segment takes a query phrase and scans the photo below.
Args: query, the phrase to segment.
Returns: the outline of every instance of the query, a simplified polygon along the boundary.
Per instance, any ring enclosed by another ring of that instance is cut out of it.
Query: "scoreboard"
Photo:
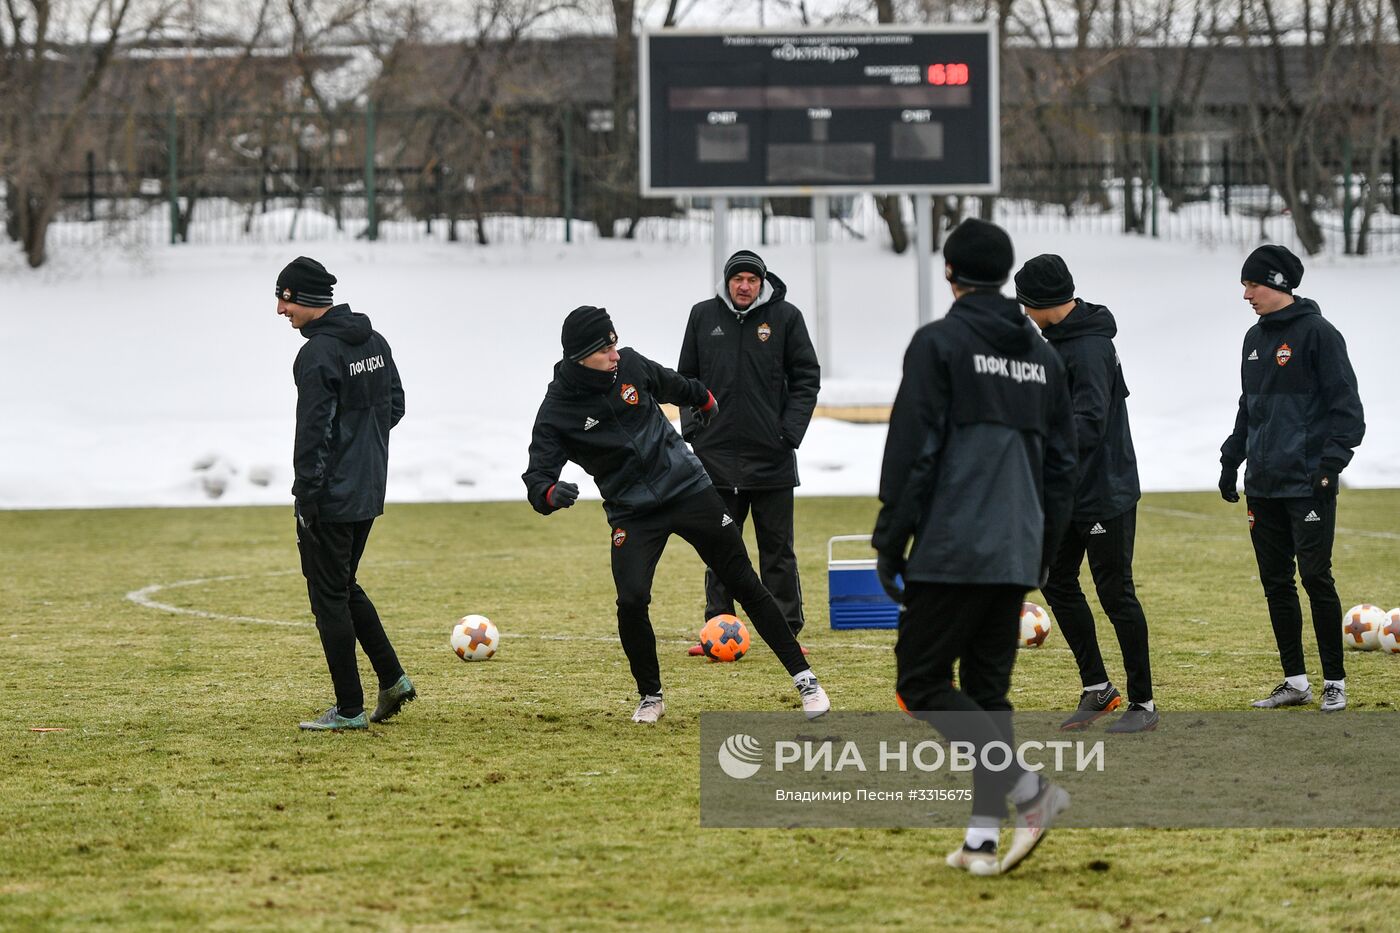
[[[811,195],[869,191],[923,193],[996,193],[999,189],[999,78],[996,35],[991,23],[949,27],[866,27],[861,29],[739,32],[658,30],[643,32],[640,54],[640,125],[642,190],[645,195]]]

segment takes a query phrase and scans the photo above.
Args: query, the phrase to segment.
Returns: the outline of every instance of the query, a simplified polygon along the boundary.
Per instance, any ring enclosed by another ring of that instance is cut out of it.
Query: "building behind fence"
[[[48,238],[56,246],[89,245],[115,238],[142,244],[348,239],[461,241],[482,244],[529,240],[556,242],[622,235],[696,243],[710,238],[710,206],[702,200],[640,199],[634,164],[618,156],[635,144],[616,125],[606,40],[575,39],[533,44],[473,65],[492,80],[443,100],[430,93],[462,67],[452,50],[431,48],[412,58],[418,69],[381,83],[372,103],[301,99],[293,112],[232,109],[288,79],[267,59],[244,77],[241,93],[170,96],[165,111],[149,109],[169,82],[146,75],[140,62],[127,62],[120,74],[130,105],[87,115],[63,158],[60,206]],[[944,229],[963,215],[991,216],[1019,231],[1095,231],[1245,246],[1267,239],[1299,246],[1274,177],[1279,171],[1249,132],[1244,53],[1220,49],[1202,62],[1192,101],[1162,93],[1168,57],[1182,75],[1197,65],[1189,50],[1137,50],[1112,83],[1087,80],[1047,99],[1043,75],[1071,73],[1071,61],[1044,51],[1009,49],[1004,67],[1002,193],[998,196],[935,199]],[[1309,163],[1309,209],[1322,230],[1321,248],[1334,253],[1400,253],[1400,142],[1371,135],[1366,146],[1339,137]],[[732,236],[764,244],[809,240],[812,234],[807,200],[738,201]],[[892,241],[887,217],[866,197],[834,200],[833,237]],[[911,199],[902,198],[901,215],[912,226]],[[340,60],[331,55],[317,67],[334,68]],[[210,84],[199,72],[186,85]]]

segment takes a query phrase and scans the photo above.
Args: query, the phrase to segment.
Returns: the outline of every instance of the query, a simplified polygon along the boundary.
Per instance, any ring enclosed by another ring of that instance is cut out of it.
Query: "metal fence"
[[[593,146],[585,125],[571,126],[569,113],[538,112],[464,142],[473,132],[421,113],[374,115],[372,110],[324,117],[316,114],[230,115],[212,123],[202,116],[93,117],[81,151],[65,169],[61,206],[48,241],[55,246],[86,246],[114,240],[135,245],[346,240],[449,241],[478,244],[584,241],[602,236],[588,206],[613,196],[599,167],[610,157]],[[1297,247],[1292,224],[1260,161],[1232,157],[1210,160],[1022,162],[1002,165],[1003,191],[990,205],[990,215],[1014,232],[1108,233],[1245,246],[1267,239]],[[1315,209],[1327,252],[1400,254],[1400,156],[1393,141],[1381,159],[1333,159]],[[709,241],[712,215],[705,200],[638,200],[633,191],[619,195],[634,207],[613,223],[612,235],[680,243]],[[767,245],[809,241],[814,237],[806,200],[732,201],[730,236]],[[889,231],[871,196],[833,199],[831,237],[840,240],[889,240]],[[981,198],[941,198],[944,223],[985,212]],[[1371,178],[1354,168],[1379,163],[1385,169]],[[1170,136],[1146,140],[1170,153]],[[912,203],[905,197],[902,210],[912,231]]]

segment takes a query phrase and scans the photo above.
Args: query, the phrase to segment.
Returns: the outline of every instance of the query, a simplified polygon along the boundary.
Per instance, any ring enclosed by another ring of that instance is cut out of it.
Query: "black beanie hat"
[[[322,264],[313,259],[302,256],[289,263],[281,272],[277,278],[275,295],[280,299],[308,307],[326,307],[332,304],[333,287],[337,281],[336,277],[328,272]]]
[[[742,272],[749,272],[755,275],[761,280],[766,280],[767,271],[765,262],[754,252],[747,250],[738,250],[725,263],[723,276],[726,283],[735,275]]]
[[[1037,309],[1055,307],[1072,301],[1075,295],[1075,284],[1064,260],[1056,254],[1042,254],[1027,261],[1015,276],[1016,295],[1019,302],[1029,308]]]
[[[1270,244],[1256,248],[1245,261],[1241,273],[1241,281],[1259,284],[1289,294],[1301,283],[1304,270],[1301,260],[1284,246]]]
[[[948,236],[943,247],[944,260],[952,270],[951,278],[955,283],[970,287],[1001,287],[1009,277],[1014,258],[1012,243],[1006,231],[995,224],[975,218],[968,218],[960,223]]]
[[[565,358],[576,362],[617,341],[615,330],[606,309],[592,306],[580,306],[569,313],[564,322],[561,335],[561,340]]]

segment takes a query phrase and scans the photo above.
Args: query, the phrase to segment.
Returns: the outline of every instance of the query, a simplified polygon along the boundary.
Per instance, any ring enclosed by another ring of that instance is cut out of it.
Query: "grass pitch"
[[[683,655],[702,620],[701,563],[675,538],[658,572],[653,609],[666,685],[667,717],[654,729],[629,723],[636,696],[615,633],[606,522],[595,502],[543,520],[522,504],[393,506],[377,526],[360,573],[421,696],[396,719],[365,734],[301,735],[294,725],[330,704],[331,689],[297,569],[290,509],[146,510],[0,513],[0,929],[815,929],[1385,929],[1395,920],[1386,876],[1400,840],[1394,831],[1059,831],[1013,876],[978,880],[942,866],[957,830],[701,830],[698,825],[698,719],[699,711],[798,708],[791,682],[765,647],[737,665],[714,665]],[[1279,672],[1241,507],[1197,494],[1146,497],[1140,511],[1136,575],[1151,629],[1157,700],[1162,709],[1239,709],[1277,683]],[[799,499],[797,521],[813,663],[839,709],[889,710],[893,703],[892,631],[831,632],[825,608],[825,538],[870,529],[876,508],[870,499]],[[1346,491],[1341,502],[1335,570],[1343,603],[1400,604],[1394,568],[1400,555],[1400,491]],[[1057,633],[1048,647],[1018,659],[1012,700],[1023,709],[1069,708],[1078,694],[1073,660]],[[1390,709],[1400,681],[1400,658],[1348,653],[1349,696],[1356,709]],[[489,615],[507,635],[495,661],[463,665],[446,647],[451,622],[468,611]],[[205,614],[170,614],[126,598],[143,588],[148,599]],[[1100,635],[1111,675],[1122,670],[1106,619]],[[362,665],[371,704],[374,676]]]

